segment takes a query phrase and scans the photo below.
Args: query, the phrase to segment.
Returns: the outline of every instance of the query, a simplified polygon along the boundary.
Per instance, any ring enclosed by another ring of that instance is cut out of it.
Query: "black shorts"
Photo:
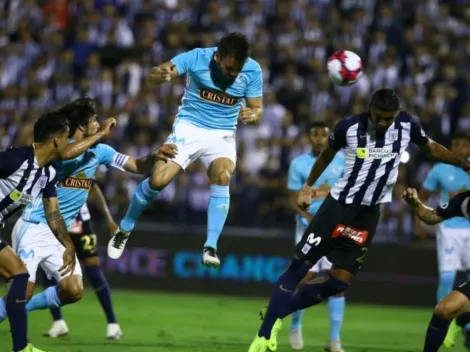
[[[470,300],[470,281],[466,281],[466,282],[458,286],[455,290],[462,293],[463,294]]]
[[[0,235],[0,251],[7,247],[8,247],[8,245],[2,237]]]
[[[360,268],[367,254],[375,233],[380,216],[380,206],[371,206],[343,205],[328,195],[320,207],[314,218],[305,231],[303,237],[296,247],[296,258],[304,261],[309,260],[313,266],[322,256],[327,256],[328,260],[333,264],[333,268],[346,270],[355,275]]]
[[[79,215],[70,228],[70,234],[72,239],[75,246],[77,256],[79,260],[84,260],[85,258],[98,257],[97,237],[94,231],[90,220],[83,221]]]

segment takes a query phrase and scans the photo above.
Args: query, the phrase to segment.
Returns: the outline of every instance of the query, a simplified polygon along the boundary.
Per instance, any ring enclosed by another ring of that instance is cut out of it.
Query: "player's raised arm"
[[[54,180],[49,182],[43,192],[43,200],[46,218],[49,226],[54,235],[65,248],[63,259],[64,260],[63,265],[59,270],[59,271],[63,277],[68,273],[73,273],[76,263],[75,248],[60,210],[56,192],[56,181]]]
[[[247,87],[245,94],[246,100],[246,107],[243,107],[240,111],[239,118],[243,123],[247,124],[251,124],[258,123],[263,113],[263,75],[261,67],[258,64],[258,70],[253,72],[250,78],[250,82]]]
[[[408,188],[403,192],[402,198],[412,207],[418,218],[422,221],[427,224],[432,225],[439,223],[446,220],[437,215],[436,210],[432,208],[425,205],[419,198],[416,189]]]
[[[114,220],[107,203],[105,198],[99,186],[95,182],[93,186],[90,190],[89,196],[88,200],[93,204],[104,217],[110,232],[112,235],[118,228],[118,227]]]
[[[113,118],[108,118],[103,124],[100,130],[95,134],[87,137],[79,141],[74,142],[69,144],[66,149],[63,160],[73,159],[84,153],[87,150],[109,134],[111,130],[116,124],[116,120]]]
[[[151,153],[144,157],[137,159],[130,157],[128,159],[124,165],[123,168],[125,171],[137,174],[148,174],[152,169],[154,165],[157,160],[161,160],[166,162],[174,158],[177,154],[177,146],[173,144],[165,144],[159,148],[155,151]]]
[[[334,131],[330,135],[329,140],[327,145],[320,154],[314,164],[311,170],[308,178],[305,184],[300,191],[297,200],[297,204],[303,209],[307,209],[310,205],[312,197],[312,186],[317,180],[328,166],[335,156],[338,151],[346,146],[346,130],[343,125],[344,121],[340,121],[335,127]]]
[[[182,75],[190,71],[192,67],[197,60],[200,50],[201,49],[195,49],[179,54],[169,61],[152,68],[150,71],[149,78],[152,82],[159,84],[167,82],[177,76]]]
[[[448,164],[456,166],[461,168],[468,173],[470,173],[470,162],[464,158],[461,157],[453,153],[449,150],[440,144],[434,141],[427,137],[418,119],[413,117],[411,121],[411,141],[421,147],[421,149],[425,152],[427,156],[435,161],[439,161]]]

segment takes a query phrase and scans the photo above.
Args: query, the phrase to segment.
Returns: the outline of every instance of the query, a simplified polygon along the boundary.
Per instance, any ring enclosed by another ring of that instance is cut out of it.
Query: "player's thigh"
[[[27,272],[26,268],[24,264],[20,259],[6,243],[0,236],[0,275],[7,280],[11,277],[15,275],[22,274]]]
[[[335,242],[332,250],[327,256],[328,260],[333,264],[333,269],[338,271],[342,270],[350,274],[355,275],[361,269],[373,240],[380,217],[380,210],[378,207],[370,208],[364,208],[358,212],[356,207],[350,207],[347,214],[343,217],[344,221],[337,226],[333,231],[333,235]]]
[[[237,158],[235,131],[211,130],[206,132],[206,138],[204,142],[204,147],[200,157],[201,161],[205,166],[208,171],[208,174],[211,180],[214,180],[221,176],[230,178],[235,169]]]
[[[80,261],[84,261],[88,258],[98,257],[98,242],[96,234],[92,233],[88,234],[70,234],[76,250],[77,257]]]
[[[15,226],[12,236],[14,246],[13,247],[15,253],[23,263],[30,276],[29,279],[30,282],[36,282],[37,269],[41,262],[51,254],[53,250],[50,246],[51,239],[49,227],[45,224],[37,224],[24,221],[20,219]],[[53,234],[52,238],[56,240]]]
[[[52,246],[54,249],[53,253],[40,263],[40,265],[43,269],[45,273],[48,278],[53,278],[59,283],[66,278],[73,276],[82,276],[82,270],[78,259],[76,256],[76,265],[73,272],[69,272],[63,277],[59,271],[63,264],[63,255],[65,251],[65,246],[64,248],[58,241]]]
[[[443,226],[439,226],[436,236],[436,242],[438,261],[438,266],[439,272],[457,271],[462,269],[462,256],[466,256],[463,239],[458,232],[451,228],[447,228]]]
[[[177,145],[177,154],[175,158],[171,159],[173,163],[179,166],[179,170],[185,170],[188,166],[202,155],[205,143],[206,130],[203,129],[184,121],[179,121],[174,124],[171,134],[167,137],[166,143],[171,143]],[[176,167],[170,166],[170,170],[174,171]],[[166,168],[159,166],[165,172]],[[167,164],[173,164],[170,162],[166,163]]]
[[[470,228],[464,228],[466,229],[462,229],[462,242],[461,255],[462,269],[467,271],[470,270]]]
[[[300,241],[297,243],[295,251],[295,257],[300,260],[306,261],[313,266],[321,258],[330,252],[333,247],[333,239],[332,235],[333,231],[342,217],[343,210],[338,202],[329,195],[324,201],[320,207],[314,218],[310,223],[304,232]]]

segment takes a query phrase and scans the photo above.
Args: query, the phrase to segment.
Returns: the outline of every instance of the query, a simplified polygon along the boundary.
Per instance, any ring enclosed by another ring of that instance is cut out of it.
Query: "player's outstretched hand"
[[[66,248],[63,255],[63,264],[61,268],[59,268],[59,273],[60,273],[62,277],[70,273],[73,274],[76,265],[76,261],[75,250],[73,246],[70,248]]]
[[[172,64],[168,66],[161,65],[156,67],[153,67],[150,71],[150,78],[154,79],[158,81],[170,81],[172,77],[172,71],[176,69],[176,65]]]
[[[250,124],[255,123],[259,120],[258,119],[256,115],[251,108],[246,107],[242,107],[240,111],[239,116],[240,121],[245,124]]]
[[[417,190],[413,188],[407,188],[403,193],[402,198],[411,206],[417,206],[420,202],[418,195]]]
[[[112,118],[107,118],[103,123],[99,132],[103,134],[103,136],[108,136],[111,130],[117,123],[116,119],[111,117]]]
[[[165,144],[158,148],[153,154],[156,159],[165,161],[166,162],[169,160],[174,158],[177,154],[177,146],[174,144]]]
[[[312,188],[306,184],[305,184],[299,192],[297,199],[297,203],[302,210],[305,210],[309,208],[311,203],[312,197]]]

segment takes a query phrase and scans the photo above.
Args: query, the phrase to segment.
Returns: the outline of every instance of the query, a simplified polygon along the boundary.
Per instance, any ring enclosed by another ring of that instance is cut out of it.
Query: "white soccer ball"
[[[364,68],[362,60],[357,54],[351,51],[344,50],[338,51],[331,55],[328,59],[327,65],[328,73],[329,77],[334,84],[340,86],[348,86],[353,84],[361,77]]]

